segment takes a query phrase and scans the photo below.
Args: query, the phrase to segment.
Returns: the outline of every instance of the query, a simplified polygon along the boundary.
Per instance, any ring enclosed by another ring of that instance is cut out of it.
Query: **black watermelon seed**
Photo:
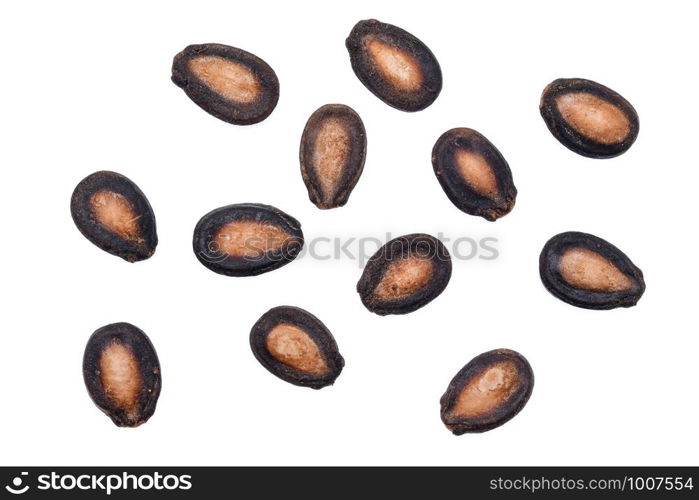
[[[442,90],[442,73],[437,59],[426,45],[416,37],[398,27],[372,19],[357,22],[346,41],[352,67],[359,80],[375,95],[385,103],[400,110],[411,112],[422,110],[432,104]]]
[[[189,45],[174,58],[172,69],[172,80],[177,86],[181,87],[190,98],[205,111],[222,120],[236,125],[247,125],[257,123],[268,117],[276,106],[279,96],[279,81],[274,71],[265,61],[250,53],[240,49],[220,44]]]
[[[645,284],[642,271],[620,250],[609,242],[593,235],[579,232],[565,232],[552,237],[545,245],[540,256],[539,265],[541,280],[549,292],[560,299],[574,306],[590,309],[609,309],[634,306],[645,292]]]
[[[88,176],[76,186],[71,199],[71,215],[80,232],[90,241],[103,250],[131,262],[147,259],[154,253],[158,242],[154,213],[145,195],[132,181],[120,174],[108,171],[99,171]]]
[[[319,389],[333,384],[343,369],[344,359],[340,354],[335,339],[325,325],[317,318],[301,308],[289,306],[279,306],[269,310],[253,326],[250,336],[250,345],[257,360],[270,372],[285,381],[295,385]]]
[[[320,209],[336,208],[345,205],[363,170],[366,156],[367,140],[364,125],[358,114],[350,107],[340,104],[329,104],[321,107],[312,114],[306,125],[301,139],[300,152],[301,173],[311,201]]]
[[[534,374],[527,360],[519,353],[506,349],[497,349],[479,355],[463,367],[452,380],[440,401],[441,407],[441,418],[447,428],[456,435],[483,432],[501,426],[520,412],[530,398],[534,384]]]
[[[434,172],[444,191],[455,206],[466,213],[483,217],[490,221],[494,221],[510,212],[515,204],[517,192],[508,163],[494,145],[485,137],[478,132],[468,128],[455,128],[444,133],[436,142],[432,152],[432,161]]]
[[[545,88],[541,97],[540,112],[547,126],[556,139],[569,149],[583,156],[594,158],[609,158],[617,156],[628,150],[636,139],[639,131],[639,118],[633,106],[624,98],[614,91],[598,83],[588,80],[575,78],[573,79],[556,79]]]
[[[155,349],[144,332],[129,323],[115,323],[100,328],[93,333],[86,346],[83,361],[83,376],[88,392],[94,403],[119,427],[135,427],[144,423],[152,416],[155,411],[162,384],[160,366]]]
[[[375,313],[381,315],[409,313],[422,307],[437,297],[446,287],[451,276],[452,265],[449,253],[444,245],[435,237],[425,234],[410,234],[393,239],[380,248],[369,260],[357,285],[357,290],[365,307]]]
[[[276,269],[294,260],[302,249],[304,241],[300,223],[291,216],[272,206],[252,203],[244,203],[225,206],[214,210],[201,218],[194,230],[193,247],[196,257],[204,266],[217,273],[229,276],[253,276]]]

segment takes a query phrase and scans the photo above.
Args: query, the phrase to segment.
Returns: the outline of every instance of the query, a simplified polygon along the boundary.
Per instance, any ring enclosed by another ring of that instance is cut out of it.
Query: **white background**
[[[696,17],[691,3],[593,2],[245,2],[4,2],[0,12],[2,217],[0,369],[0,464],[97,464],[142,465],[383,464],[532,465],[697,464],[697,208],[697,115]],[[213,208],[236,202],[269,202],[301,220],[306,237],[355,237],[442,231],[447,237],[498,237],[498,260],[455,260],[452,279],[444,293],[425,308],[405,316],[379,317],[364,310],[354,289],[362,270],[356,261],[303,259],[257,278],[229,278],[213,274],[196,261],[190,245],[196,220]],[[190,43],[220,42],[249,50],[269,62],[282,82],[277,110],[262,124],[242,128],[219,121],[199,109],[169,80],[172,57]],[[125,320],[145,330],[158,350],[164,384],[156,414],[137,429],[118,428],[91,403],[82,381],[81,362],[86,340],[98,326]],[[603,312],[577,309],[552,297],[539,282],[538,255],[547,238],[565,230],[589,231],[619,246],[645,273],[648,290],[636,308]],[[445,76],[442,94],[428,110],[412,114],[396,111],[375,98],[354,76],[343,41],[357,21],[371,17],[403,27],[423,40],[437,56]],[[546,84],[558,77],[588,77],[619,91],[637,108],[641,123],[640,137],[627,154],[612,160],[591,160],[568,151],[550,135],[538,113],[539,95]],[[439,399],[454,374],[475,355],[502,346],[526,355],[537,377],[527,408],[505,426],[483,434],[455,437],[440,423]],[[132,265],[97,249],[77,231],[68,212],[71,191],[84,176],[104,168],[129,176],[147,195],[156,213],[160,243],[152,259]],[[269,374],[251,355],[248,330],[263,312],[283,303],[312,311],[332,330],[347,364],[335,386],[316,391],[289,385]],[[330,102],[346,103],[358,111],[366,125],[369,147],[365,171],[345,208],[321,212],[310,203],[298,169],[298,144],[305,121],[316,108]],[[509,161],[519,193],[513,213],[494,223],[462,213],[448,201],[433,174],[429,153],[439,134],[455,126],[473,127],[488,137]]]

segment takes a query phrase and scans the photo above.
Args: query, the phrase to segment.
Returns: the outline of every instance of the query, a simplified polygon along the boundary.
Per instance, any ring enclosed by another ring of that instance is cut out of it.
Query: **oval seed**
[[[540,105],[540,112],[550,131],[561,143],[573,151],[584,156],[595,158],[609,158],[617,156],[628,150],[636,139],[639,131],[639,121],[637,113],[631,104],[619,94],[600,84],[586,79],[558,79],[547,86],[542,95]]]
[[[321,107],[312,114],[306,125],[301,139],[300,154],[301,173],[311,201],[319,208],[324,209],[339,207],[345,205],[363,170],[366,154],[367,141],[364,125],[358,114],[350,107],[340,104],[329,104]]]
[[[269,310],[256,322],[251,331],[250,342],[252,350],[257,360],[271,373],[292,384],[317,389],[333,384],[343,369],[344,360],[340,354],[334,338],[325,325],[317,318],[304,309],[288,306],[279,306]]]
[[[503,156],[491,142],[477,131],[467,128],[455,128],[444,133],[436,142],[432,152],[432,161],[434,172],[444,191],[455,206],[466,213],[480,216],[490,221],[494,221],[510,212],[514,206],[517,193],[509,166]]]
[[[545,287],[555,296],[569,304],[588,309],[608,309],[634,306],[646,290],[642,271],[620,250],[605,240],[589,234],[577,232],[566,232],[555,236],[546,243],[540,255],[540,276]]]
[[[266,62],[253,54],[237,48],[219,44],[204,44],[202,45],[191,45],[175,56],[172,68],[172,81],[184,90],[187,95],[200,107],[217,118],[233,124],[244,125],[257,123],[268,117],[276,106],[279,96],[279,83],[276,74]]]
[[[300,251],[304,242],[300,224],[297,220],[275,207],[260,204],[246,203],[230,205],[216,209],[202,217],[195,228],[193,239],[193,249],[198,259],[204,266],[217,273],[229,276],[253,276],[276,269],[294,260]]]
[[[88,391],[94,403],[119,427],[135,427],[147,421],[154,414],[161,387],[161,374],[159,362],[154,348],[145,333],[133,325],[126,323],[115,323],[103,327],[95,331],[88,341],[83,358],[83,376]]]
[[[143,193],[131,180],[120,174],[108,171],[99,171],[88,176],[79,183],[72,194],[71,203],[71,215],[80,232],[90,241],[103,250],[131,262],[147,259],[154,253],[158,242],[154,215],[151,206]]]
[[[456,435],[488,431],[501,425],[513,418],[526,404],[532,392],[534,383],[534,374],[527,360],[519,353],[506,349],[498,349],[481,354],[464,366],[452,380],[440,401],[441,407],[441,417],[446,427]]]
[[[438,61],[428,47],[416,37],[400,28],[373,19],[361,21],[355,25],[346,41],[352,67],[359,80],[375,95],[390,106],[409,112],[422,110],[434,102],[442,89],[442,74]]]
[[[393,239],[380,248],[369,260],[357,285],[357,290],[364,305],[371,311],[380,315],[409,313],[422,307],[437,297],[447,287],[451,274],[451,258],[445,246],[435,237],[425,234],[412,234]]]

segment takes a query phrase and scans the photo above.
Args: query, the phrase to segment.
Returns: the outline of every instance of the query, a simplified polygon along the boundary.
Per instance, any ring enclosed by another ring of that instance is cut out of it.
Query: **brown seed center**
[[[91,209],[97,221],[106,229],[129,241],[136,242],[142,241],[140,226],[138,221],[140,217],[136,213],[134,206],[126,197],[119,193],[104,189],[92,194],[90,201]]]
[[[572,248],[564,252],[560,259],[559,268],[562,278],[570,285],[575,288],[600,292],[616,292],[630,289],[633,285],[631,280],[606,258],[596,252],[583,248]]]
[[[190,70],[206,85],[214,91],[229,100],[245,104],[251,103],[257,99],[261,92],[261,85],[258,78],[250,68],[243,64],[216,56],[200,56],[192,59],[188,62]]]
[[[271,330],[266,339],[266,346],[271,355],[282,363],[297,370],[314,375],[322,375],[328,372],[327,364],[314,340],[303,330],[293,325],[285,323],[280,323]]]
[[[246,220],[237,220],[229,223],[221,227],[214,237],[218,251],[235,258],[252,257],[259,256],[282,249],[292,238],[286,231],[272,224]]]
[[[137,404],[142,385],[142,381],[139,363],[133,352],[128,347],[117,341],[113,341],[102,352],[99,363],[100,377],[101,384],[107,398],[117,407],[128,412],[134,412]]]
[[[370,55],[383,77],[387,79],[391,85],[400,90],[408,92],[417,92],[421,87],[423,83],[423,73],[419,62],[416,58],[404,51],[384,42],[374,38],[369,38],[366,42],[366,46]]]
[[[485,158],[481,155],[468,150],[458,149],[455,154],[455,160],[459,173],[466,183],[480,195],[493,199],[498,196],[498,188],[497,179],[490,165]]]
[[[454,416],[471,418],[486,415],[505,403],[517,389],[520,383],[519,375],[516,365],[508,360],[488,367],[469,381],[458,396],[455,405],[451,412]]]
[[[340,180],[350,152],[350,136],[344,123],[339,118],[329,118],[324,120],[316,136],[314,147],[314,168],[319,180],[324,200],[331,200]]]
[[[563,119],[571,125],[577,132],[590,139],[603,144],[618,144],[628,137],[631,125],[627,116],[619,107],[595,95],[585,92],[569,92],[556,97],[556,105]]]
[[[403,298],[411,295],[415,293],[425,286],[431,280],[433,273],[433,264],[430,259],[417,257],[407,257],[393,261],[389,264],[381,280],[376,287],[373,293],[375,297],[381,300],[394,300]]]

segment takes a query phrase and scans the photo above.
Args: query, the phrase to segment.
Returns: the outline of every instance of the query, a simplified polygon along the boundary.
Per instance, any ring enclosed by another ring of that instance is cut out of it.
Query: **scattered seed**
[[[83,358],[83,375],[88,392],[94,403],[120,427],[135,427],[146,422],[154,414],[161,387],[161,374],[159,362],[154,347],[144,332],[129,323],[115,323],[103,327],[95,331],[88,341]]]
[[[253,326],[250,336],[250,345],[257,360],[270,372],[285,381],[295,385],[319,389],[333,384],[343,369],[344,362],[334,338],[329,330],[318,318],[301,308],[289,306],[279,306],[269,310]]]
[[[312,114],[305,127],[301,141],[300,152],[301,173],[309,194],[309,198],[318,208],[326,209],[339,207],[345,205],[363,170],[366,154],[367,141],[364,125],[358,114],[350,107],[340,104],[329,104],[321,107]]]
[[[77,227],[86,238],[102,250],[131,262],[147,259],[154,253],[158,242],[154,215],[151,206],[143,193],[131,180],[120,174],[108,171],[99,171],[88,176],[79,183],[72,194],[71,203],[71,214]]]
[[[479,355],[463,367],[452,380],[440,401],[442,420],[448,429],[457,435],[487,431],[502,425],[519,413],[526,404],[532,392],[534,384],[534,374],[527,360],[519,353],[506,349],[497,349]]]
[[[398,27],[372,19],[357,22],[346,41],[352,67],[359,80],[375,95],[385,103],[400,110],[411,112],[422,110],[434,102],[442,89],[442,74],[438,61],[428,47],[413,35]]]
[[[540,275],[543,283],[550,293],[573,306],[590,309],[612,309],[618,307],[630,307],[636,305],[646,289],[642,271],[620,250],[608,242],[593,235],[579,232],[567,232],[556,235],[547,242],[540,255]]]
[[[444,191],[455,206],[466,213],[483,217],[490,221],[494,221],[510,212],[514,206],[517,193],[509,166],[503,156],[491,142],[477,131],[467,128],[455,128],[444,133],[436,142],[432,152],[432,162],[435,174]]]
[[[450,256],[445,246],[435,237],[425,234],[410,234],[393,239],[380,248],[369,260],[357,285],[357,290],[365,307],[375,313],[381,315],[409,313],[422,307],[437,297],[446,287],[450,279],[452,267]]]
[[[201,45],[191,45],[175,56],[172,69],[172,80],[177,86],[181,87],[190,98],[205,111],[222,120],[233,124],[246,125],[257,123],[268,117],[276,106],[279,96],[279,84],[276,74],[266,62],[253,54],[240,49],[220,44],[205,44]]]
[[[214,210],[200,219],[194,231],[193,248],[198,259],[204,266],[217,273],[229,276],[254,276],[276,269],[294,260],[298,255],[304,243],[300,222],[273,206],[250,203],[244,203],[225,206]]]
[[[636,139],[639,131],[639,118],[633,106],[618,93],[598,83],[583,79],[557,79],[545,88],[541,97],[540,112],[550,131],[564,146],[581,155],[594,158],[609,158],[617,156],[628,150]]]

